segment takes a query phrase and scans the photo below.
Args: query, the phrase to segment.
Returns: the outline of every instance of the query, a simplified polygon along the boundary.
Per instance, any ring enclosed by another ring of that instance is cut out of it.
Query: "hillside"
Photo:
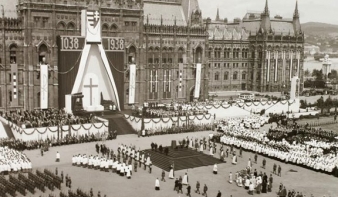
[[[313,22],[310,22],[302,24],[302,29],[305,33],[305,34],[309,35],[318,36],[329,36],[329,35],[333,36],[333,34],[334,34],[338,35],[338,25],[329,24],[325,23]]]

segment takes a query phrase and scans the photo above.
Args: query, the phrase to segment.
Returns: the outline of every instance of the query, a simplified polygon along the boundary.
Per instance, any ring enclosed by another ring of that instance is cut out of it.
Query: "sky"
[[[265,6],[265,0],[198,0],[199,2],[200,8],[202,11],[203,18],[212,17],[210,18],[215,19],[217,8],[218,7],[220,11],[220,18],[228,18],[228,21],[233,21],[233,19],[237,17],[242,18],[247,11],[257,11],[262,12]],[[298,0],[299,9],[300,15],[300,23],[311,22],[318,22],[329,23],[338,25],[338,0]],[[295,6],[296,0],[268,0],[269,7],[270,11],[270,16],[273,17],[278,14],[285,18],[292,18]],[[0,0],[0,4],[5,6],[5,10],[6,16],[12,17],[16,15],[15,11],[15,7],[17,3],[17,0]],[[0,10],[1,14],[3,12]]]
[[[233,21],[233,19],[237,17],[242,18],[247,11],[256,11],[263,12],[265,5],[265,0],[198,0],[201,11],[202,9],[202,14],[203,18],[209,17],[215,20],[217,8],[219,8],[220,16],[222,18],[228,18],[228,21]],[[313,22],[318,22],[334,24],[338,25],[338,0],[298,0],[298,5],[300,16],[300,23]],[[280,15],[284,18],[293,18],[293,13],[295,8],[296,0],[268,0],[269,7],[270,13],[270,17],[274,17],[276,14]]]

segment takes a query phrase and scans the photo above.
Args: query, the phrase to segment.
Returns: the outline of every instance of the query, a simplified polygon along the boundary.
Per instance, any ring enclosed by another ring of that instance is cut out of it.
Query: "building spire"
[[[268,0],[266,0],[265,8],[263,14],[267,15],[268,17],[269,13]]]
[[[219,13],[219,8],[217,8],[217,10],[216,21],[219,21],[220,20]]]
[[[296,0],[296,5],[293,17],[295,18],[299,18],[298,4],[298,0]]]

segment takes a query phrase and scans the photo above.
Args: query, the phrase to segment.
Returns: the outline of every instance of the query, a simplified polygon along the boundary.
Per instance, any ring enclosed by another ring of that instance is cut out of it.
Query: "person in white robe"
[[[194,148],[193,139],[191,138],[189,142],[189,146],[192,150]]]
[[[156,191],[160,190],[160,182],[158,178],[155,180],[155,189]]]
[[[232,172],[230,172],[229,177],[229,182],[231,185],[233,181],[233,177]]]
[[[198,151],[203,152],[204,151],[203,144],[200,145],[200,150]]]
[[[76,157],[77,156],[73,155],[72,160],[72,165],[75,166],[76,164]]]
[[[211,155],[214,155],[213,150],[214,150],[212,146],[209,151],[210,156]]]
[[[60,162],[60,154],[57,150],[56,157],[56,162]]]
[[[243,180],[241,176],[238,176],[237,182],[237,186],[242,187],[243,185]]]
[[[151,162],[150,156],[149,154],[146,160],[146,164],[144,165],[149,166]]]
[[[125,174],[125,164],[123,163],[120,168],[120,176],[124,176]]]
[[[128,166],[128,168],[130,172],[131,176],[132,175],[133,167],[132,168],[132,163],[130,162]]]
[[[188,176],[186,172],[184,176],[183,175],[182,184],[184,185],[188,185]]]
[[[174,164],[172,164],[170,168],[169,175],[169,179],[174,179],[175,178],[174,175]]]
[[[237,163],[237,156],[235,155],[233,155],[232,162],[232,164],[236,165]]]
[[[126,175],[127,179],[131,179],[131,169],[130,171],[129,167],[125,169],[126,173]]]
[[[249,158],[247,167],[250,169],[252,168],[252,163],[251,158]]]
[[[213,174],[218,174],[217,168],[217,164],[214,164],[213,169]]]

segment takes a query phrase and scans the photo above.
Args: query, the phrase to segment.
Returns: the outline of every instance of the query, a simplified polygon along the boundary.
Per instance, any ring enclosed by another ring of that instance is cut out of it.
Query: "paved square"
[[[42,158],[39,150],[24,151],[31,160],[34,168],[47,168],[54,171],[57,166],[60,174],[61,170],[72,177],[72,189],[76,190],[78,187],[88,192],[92,187],[95,195],[100,190],[102,197],[105,193],[108,197],[129,197],[133,196],[144,197],[173,197],[184,196],[173,191],[174,184],[174,180],[167,179],[169,173],[166,173],[166,182],[161,182],[161,190],[156,192],[154,188],[156,178],[161,178],[162,169],[154,166],[151,174],[139,167],[137,172],[133,174],[131,180],[125,177],[121,177],[116,174],[71,166],[71,157],[76,154],[91,154],[96,155],[95,142],[81,144],[58,147],[52,147]],[[267,197],[276,196],[279,184],[283,183],[288,190],[294,189],[303,193],[308,197],[312,194],[316,197],[329,196],[336,197],[338,193],[338,180],[336,177],[306,169],[301,167],[266,158],[266,170],[260,167],[264,156],[258,156],[258,164],[254,164],[253,168],[268,174],[272,173],[273,164],[281,165],[282,169],[282,177],[274,176],[273,193],[261,194],[258,196]],[[249,196],[244,188],[238,187],[237,185],[228,183],[228,176],[230,172],[234,173],[245,168],[249,158],[253,159],[254,155],[250,152],[243,151],[243,157],[238,159],[238,165],[231,165],[231,158],[226,158],[227,163],[218,164],[218,175],[212,174],[212,166],[207,166],[192,168],[185,170],[180,170],[175,172],[176,177],[183,176],[187,171],[189,176],[189,182],[194,190],[196,181],[200,181],[201,185],[207,184],[209,191],[208,196],[216,196],[219,189],[222,193],[222,197],[228,197],[231,195],[235,197]],[[107,141],[106,145],[116,151],[120,143],[135,145],[137,150],[149,149],[151,141],[164,146],[169,146],[172,140],[180,140],[185,137],[194,138],[207,137],[210,131],[201,132],[156,136],[144,138],[139,138],[135,135],[130,135],[118,136],[116,140]],[[61,162],[56,164],[55,160],[56,151],[61,152]],[[271,125],[267,125],[261,130],[267,130]],[[192,196],[201,196],[193,193]],[[290,172],[291,169],[298,172]],[[203,153],[208,154],[208,150]],[[31,197],[37,195],[27,195]],[[182,191],[186,192],[185,187]],[[213,156],[217,158],[218,154]],[[44,194],[41,196],[48,196]]]

